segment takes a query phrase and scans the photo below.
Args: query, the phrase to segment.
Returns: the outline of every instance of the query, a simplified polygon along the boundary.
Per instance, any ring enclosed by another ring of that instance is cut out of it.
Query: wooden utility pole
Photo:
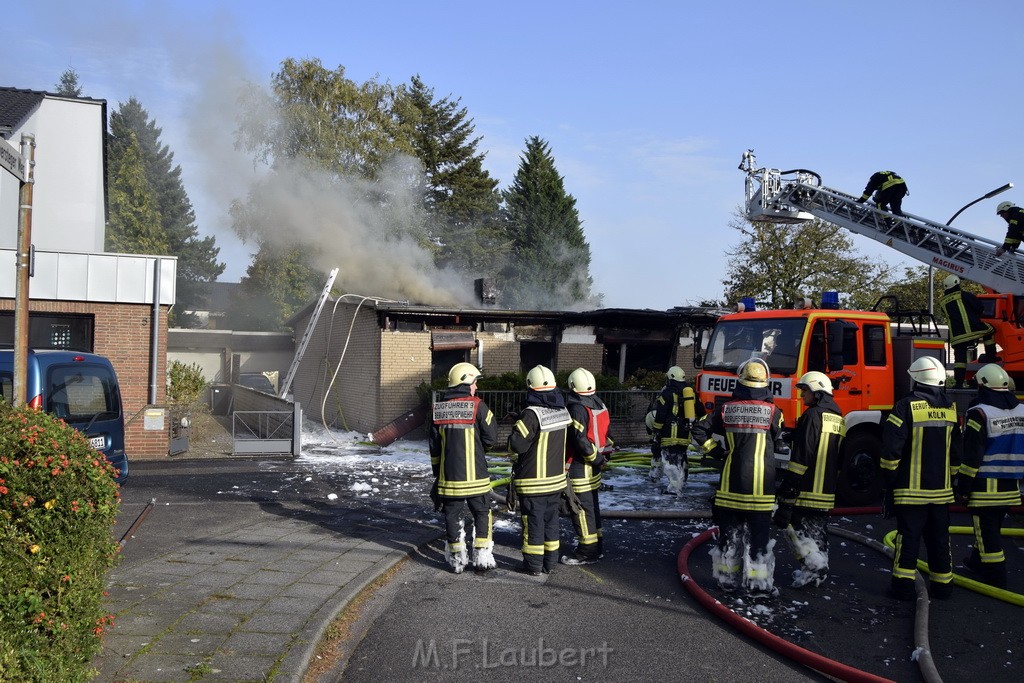
[[[29,282],[31,262],[31,247],[32,207],[33,201],[35,136],[24,133],[21,138],[21,156],[24,167],[24,175],[20,187],[20,204],[16,261],[16,273],[14,351],[13,403],[16,407],[27,401],[27,377],[29,322]]]

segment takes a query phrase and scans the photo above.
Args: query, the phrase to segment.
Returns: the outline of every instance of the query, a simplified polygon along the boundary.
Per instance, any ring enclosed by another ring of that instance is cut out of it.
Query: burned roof
[[[618,308],[587,311],[555,311],[515,310],[496,308],[469,308],[441,307],[371,300],[365,302],[362,306],[374,308],[382,319],[420,320],[429,325],[450,324],[469,325],[479,323],[511,322],[521,325],[591,325],[609,327],[659,329],[675,328],[684,325],[692,327],[710,327],[724,311],[715,308],[699,307],[679,307],[666,311],[647,309],[630,309]],[[297,322],[311,315],[315,301],[297,312],[286,324],[294,327]]]

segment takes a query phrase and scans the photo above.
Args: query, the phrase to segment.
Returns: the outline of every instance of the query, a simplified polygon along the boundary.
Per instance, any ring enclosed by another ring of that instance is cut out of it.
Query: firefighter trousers
[[[543,570],[549,572],[559,563],[560,512],[561,492],[537,495],[520,495],[520,506],[522,514],[523,534],[522,550],[525,568],[532,571]]]
[[[774,569],[774,556],[769,547],[771,524],[771,512],[751,512],[716,506],[712,510],[719,527],[718,547],[715,555],[718,559],[714,568],[715,577],[724,589],[741,585],[746,588],[757,587],[771,587]]]
[[[925,504],[923,505],[896,505],[897,533],[895,540],[895,552],[892,574],[895,586],[899,583],[908,581],[913,582],[922,541],[925,545],[932,583],[949,584],[952,580],[952,567],[949,534],[949,513],[947,504]]]
[[[1008,507],[1000,506],[968,507],[972,517],[974,532],[974,547],[971,553],[971,565],[983,567],[1005,562],[1005,557],[1001,535],[1003,521],[1008,511]]]
[[[570,515],[572,523],[577,539],[576,555],[581,559],[596,559],[602,553],[601,542],[601,527],[600,506],[598,496],[598,489],[576,493],[581,510]]]
[[[465,513],[467,505],[473,519],[474,547],[484,547],[492,538],[492,515],[487,493],[465,498],[454,498],[444,497],[442,505],[446,526],[446,539],[452,552],[459,552],[465,547],[464,522]]]
[[[792,551],[805,570],[821,573],[828,573],[828,536],[826,528],[828,511],[798,507],[793,509],[791,520],[792,535],[789,533],[783,534]]]

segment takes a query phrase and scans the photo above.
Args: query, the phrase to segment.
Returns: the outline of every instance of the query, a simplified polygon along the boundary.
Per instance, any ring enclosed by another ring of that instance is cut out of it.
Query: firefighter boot
[[[662,477],[663,465],[661,459],[652,458],[649,473],[649,478],[656,483]]]
[[[468,556],[465,544],[465,530],[461,528],[458,542],[452,543],[446,541],[444,551],[445,559],[447,563],[453,570],[457,574],[461,574],[468,564]]]
[[[892,598],[902,601],[911,601],[917,598],[913,579],[892,577],[889,593]]]
[[[473,566],[477,572],[484,572],[496,568],[496,562],[493,553],[493,541],[486,541],[484,545],[475,549]]]
[[[953,591],[953,585],[951,581],[943,582],[939,582],[932,580],[929,585],[929,593],[931,598],[941,600],[945,600],[951,598]]]

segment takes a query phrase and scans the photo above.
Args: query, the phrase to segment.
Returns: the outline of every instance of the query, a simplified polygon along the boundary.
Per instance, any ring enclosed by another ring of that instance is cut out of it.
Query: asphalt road
[[[675,521],[620,520],[606,523],[607,555],[601,563],[584,567],[561,567],[549,577],[531,578],[513,572],[519,560],[517,529],[502,522],[495,535],[500,548],[499,569],[483,577],[468,573],[457,576],[445,570],[439,543],[418,554],[368,606],[370,624],[343,671],[320,680],[369,681],[390,680],[431,681],[520,680],[769,681],[826,680],[816,673],[784,659],[734,631],[702,609],[683,588],[675,570],[678,550],[706,525]],[[849,540],[832,537],[832,578],[820,588],[792,590],[787,579],[795,567],[787,548],[777,547],[776,580],[783,590],[778,599],[752,601],[708,588],[709,592],[743,616],[799,646],[879,676],[901,681],[921,680],[913,655],[914,603],[894,602],[885,593],[890,577],[890,561],[875,550]],[[946,681],[1019,680],[1024,660],[1019,628],[1021,609],[959,588],[951,601],[931,603],[930,645],[939,671]],[[878,518],[836,520],[842,526],[879,540],[891,526]],[[700,585],[710,587],[710,564],[706,545],[692,554],[691,571]],[[608,653],[582,662],[582,652]],[[568,658],[558,661],[553,653],[564,652]]]
[[[735,632],[703,610],[683,588],[676,572],[676,554],[707,522],[615,520],[605,522],[606,558],[599,564],[583,567],[560,566],[552,575],[534,578],[513,572],[520,561],[518,524],[508,516],[496,515],[495,541],[499,568],[487,575],[453,575],[444,567],[439,543],[423,548],[367,603],[365,620],[346,667],[321,680],[510,680],[824,680],[815,673],[783,659]],[[156,508],[125,548],[126,555],[156,552],[247,522],[250,515],[269,511],[323,526],[362,524],[385,527],[417,513],[440,529],[440,519],[426,504],[427,479],[386,463],[324,469],[301,461],[283,460],[198,460],[155,464],[150,476],[129,481],[134,500],[157,498]],[[779,599],[753,602],[709,591],[743,616],[802,646],[874,674],[901,681],[920,679],[912,654],[913,605],[886,598],[890,560],[859,544],[833,537],[831,579],[819,589],[790,590],[787,579],[794,566],[787,548],[776,547]],[[931,651],[945,681],[1022,679],[1021,609],[959,588],[949,602],[931,602]],[[894,525],[878,518],[864,517],[836,522],[878,540]],[[1007,548],[1012,590],[1024,591],[1024,555],[1017,541]],[[694,553],[690,569],[700,585],[710,585],[707,545]],[[123,533],[138,511],[123,509],[115,534]],[[954,560],[965,556],[967,539],[957,537]],[[368,482],[379,490],[357,495],[351,493]],[[563,542],[571,536],[564,521]]]

